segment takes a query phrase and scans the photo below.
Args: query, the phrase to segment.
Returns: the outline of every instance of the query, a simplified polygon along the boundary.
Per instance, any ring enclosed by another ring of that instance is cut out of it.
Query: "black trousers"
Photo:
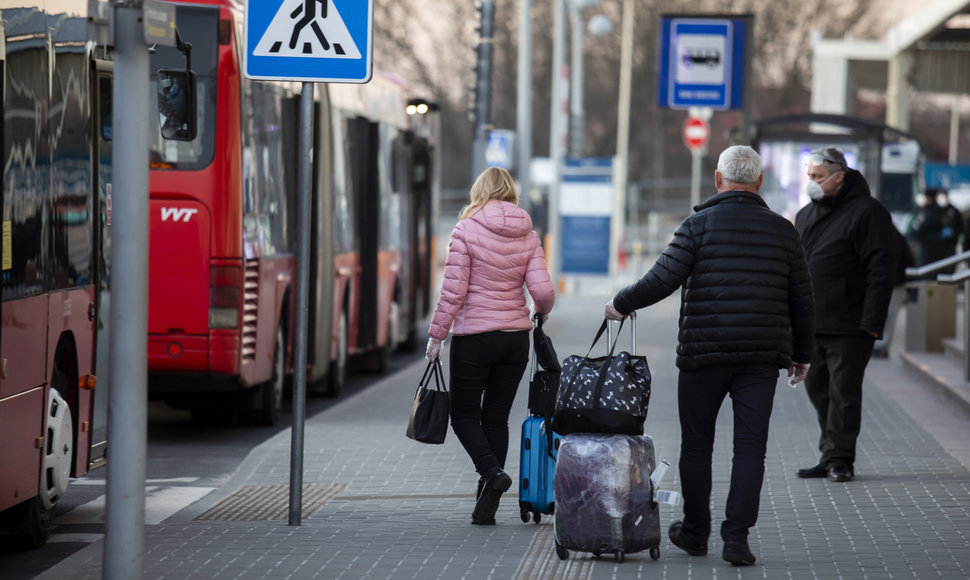
[[[455,433],[480,474],[497,466],[504,469],[509,443],[509,416],[518,387],[528,362],[530,343],[528,330],[514,332],[498,331],[453,337],[450,352],[451,423]]]
[[[726,395],[731,397],[734,417],[733,456],[730,485],[725,512],[726,517],[721,526],[722,540],[746,542],[749,528],[755,525],[758,515],[770,418],[779,371],[775,365],[713,366],[698,370],[680,370],[678,386],[678,401],[681,430],[681,451],[679,466],[684,502],[684,534],[705,544],[711,532],[710,500],[712,485],[712,459],[717,415]]]
[[[873,337],[861,335],[856,336],[816,335],[811,364],[805,383],[806,392],[817,413],[820,430],[819,449],[821,453],[820,463],[827,466],[833,463],[843,463],[852,468],[856,455],[856,444],[861,426],[862,388],[865,369],[870,359],[875,341]]]

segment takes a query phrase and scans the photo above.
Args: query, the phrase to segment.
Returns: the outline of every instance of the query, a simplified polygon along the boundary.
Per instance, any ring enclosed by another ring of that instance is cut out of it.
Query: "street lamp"
[[[570,107],[569,152],[572,157],[579,157],[583,155],[584,130],[584,62],[583,58],[584,34],[582,12],[598,5],[601,0],[568,0],[571,31],[570,86]],[[613,22],[603,14],[596,14],[589,20],[587,31],[591,37],[596,37],[608,34],[613,31]]]

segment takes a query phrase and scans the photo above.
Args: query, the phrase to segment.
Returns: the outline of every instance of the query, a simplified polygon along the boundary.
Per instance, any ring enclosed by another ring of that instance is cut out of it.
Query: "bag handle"
[[[435,390],[447,392],[447,387],[444,378],[444,374],[441,365],[440,358],[436,357],[434,360],[429,362],[419,383],[419,389],[430,385],[430,378],[433,377],[435,381]]]
[[[608,327],[610,320],[604,317],[603,321],[587,353],[586,352],[585,358],[589,358],[589,356],[596,344]],[[608,346],[608,356],[612,357],[616,344],[614,343],[610,346],[611,338],[609,333],[607,334]],[[620,332],[625,321],[621,320],[617,335]]]

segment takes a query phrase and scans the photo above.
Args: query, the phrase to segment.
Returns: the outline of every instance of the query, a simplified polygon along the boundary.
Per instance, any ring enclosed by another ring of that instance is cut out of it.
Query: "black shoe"
[[[475,495],[476,501],[480,498],[484,484],[485,484],[485,477],[483,476],[478,479],[476,494]]]
[[[851,468],[844,464],[833,464],[829,469],[827,473],[828,479],[835,482],[847,482],[853,480],[853,474]]]
[[[510,488],[512,484],[512,480],[510,476],[500,469],[496,468],[496,472],[491,475],[485,480],[482,491],[477,500],[472,516],[472,523],[478,525],[495,525],[495,514],[498,508],[502,494]]]
[[[820,463],[812,467],[800,469],[796,473],[799,478],[822,478],[827,477],[828,471],[822,463]]]
[[[751,552],[747,544],[742,542],[732,541],[726,541],[723,546],[722,557],[724,560],[736,566],[748,566],[754,564],[756,560],[755,556]]]
[[[683,525],[683,521],[675,521],[670,526],[668,532],[668,538],[675,546],[693,556],[703,556],[707,554],[707,548],[706,544],[694,541],[687,537],[682,531]]]

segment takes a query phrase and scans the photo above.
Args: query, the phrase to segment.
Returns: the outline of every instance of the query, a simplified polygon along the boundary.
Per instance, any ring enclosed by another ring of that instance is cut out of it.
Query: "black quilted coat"
[[[676,365],[682,369],[692,370],[713,366],[771,363],[785,369],[794,362],[809,363],[813,339],[814,309],[812,284],[799,235],[791,223],[768,207],[759,195],[744,191],[721,192],[695,208],[696,212],[683,221],[655,265],[636,283],[620,291],[613,299],[614,307],[623,314],[657,303],[682,286],[682,300]]]

